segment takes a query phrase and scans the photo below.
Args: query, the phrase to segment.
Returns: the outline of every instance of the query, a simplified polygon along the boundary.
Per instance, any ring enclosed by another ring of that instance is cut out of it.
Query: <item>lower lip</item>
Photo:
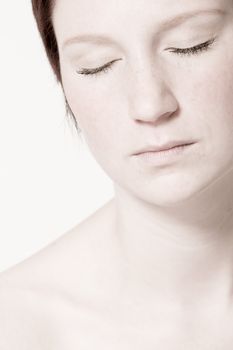
[[[136,155],[136,159],[137,158],[146,163],[156,165],[160,165],[169,163],[169,162],[177,160],[179,156],[184,155],[190,149],[193,144],[187,144],[189,145],[185,145],[177,146],[173,148],[167,150],[161,151],[156,151],[146,152]]]

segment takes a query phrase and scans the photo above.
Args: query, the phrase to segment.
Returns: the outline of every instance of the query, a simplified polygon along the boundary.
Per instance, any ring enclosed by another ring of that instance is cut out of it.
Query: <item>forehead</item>
[[[232,4],[232,0],[56,0],[53,15],[53,22],[56,34],[60,42],[77,34],[96,33],[114,34],[118,35],[121,31],[123,35],[127,35],[135,30],[137,26],[155,27],[167,19],[189,12],[194,12],[199,10],[218,9],[227,11]]]
[[[173,13],[184,10],[209,7],[223,7],[233,3],[232,0],[55,0],[54,13],[55,18],[57,15],[65,17],[69,14],[69,18],[75,18],[79,20],[84,17],[94,18],[97,20],[100,15],[106,16],[102,20],[109,15],[116,15],[126,16],[128,20],[139,13],[150,13],[157,14],[158,17],[164,16],[168,16]]]

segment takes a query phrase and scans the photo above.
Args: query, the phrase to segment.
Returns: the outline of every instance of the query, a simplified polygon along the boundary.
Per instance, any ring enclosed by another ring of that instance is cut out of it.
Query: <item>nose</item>
[[[169,117],[178,109],[178,103],[174,95],[163,77],[161,72],[153,72],[153,75],[150,70],[141,69],[140,71],[134,72],[131,82],[128,94],[128,102],[129,114],[131,118],[137,121],[151,123],[156,124]]]

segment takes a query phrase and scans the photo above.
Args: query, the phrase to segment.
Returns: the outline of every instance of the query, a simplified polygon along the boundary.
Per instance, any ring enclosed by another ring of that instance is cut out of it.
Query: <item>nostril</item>
[[[164,113],[156,113],[149,115],[150,114],[144,115],[146,114],[137,117],[137,118],[134,119],[139,123],[149,123],[155,125],[156,125],[165,121],[168,122],[166,121],[174,115],[174,113],[172,112],[166,112]]]
[[[134,90],[134,93],[131,97],[129,101],[129,107],[130,111],[129,115],[134,119],[140,122],[144,122],[155,123],[162,121],[166,120],[177,112],[179,106],[177,101],[173,94],[166,91],[158,91],[158,89],[150,89],[149,92],[147,87],[147,94],[145,90],[140,93],[138,90],[136,95]]]

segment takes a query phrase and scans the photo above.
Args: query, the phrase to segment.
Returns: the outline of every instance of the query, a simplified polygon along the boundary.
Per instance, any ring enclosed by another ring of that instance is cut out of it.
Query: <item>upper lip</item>
[[[167,150],[174,147],[183,145],[187,145],[195,143],[195,141],[185,140],[187,141],[176,140],[178,141],[172,141],[165,143],[167,144],[159,145],[148,145],[137,151],[134,155],[137,155],[141,153],[150,152],[155,152]]]

